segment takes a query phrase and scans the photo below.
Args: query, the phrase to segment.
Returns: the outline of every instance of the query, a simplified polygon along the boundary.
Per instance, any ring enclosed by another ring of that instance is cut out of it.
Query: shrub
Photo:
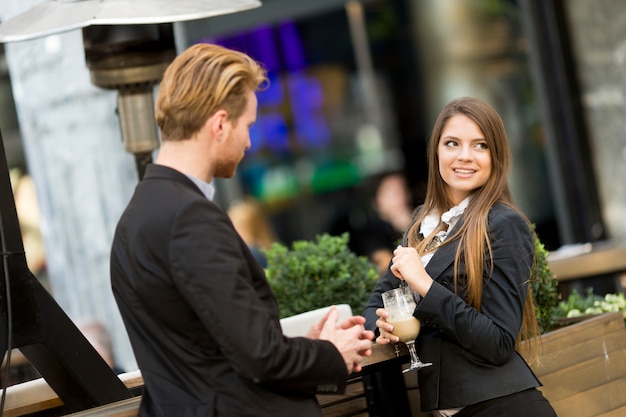
[[[349,234],[345,233],[340,236],[333,236],[326,234],[318,235],[314,241],[295,241],[291,248],[275,242],[269,250],[264,251],[267,257],[266,275],[279,303],[281,318],[330,305],[344,303],[349,304],[356,315],[363,311],[371,292],[375,287],[378,277],[377,268],[364,257],[358,256],[348,249]]]
[[[547,258],[549,252],[545,248],[543,244],[535,233],[534,237],[535,257],[535,263],[532,269],[530,286],[534,297],[535,311],[540,330],[542,334],[551,330],[555,324],[555,314],[559,299],[557,288],[558,283],[550,269]]]
[[[345,233],[340,236],[333,236],[326,234],[318,235],[314,241],[295,241],[291,248],[275,242],[269,250],[264,251],[267,257],[266,275],[279,303],[281,318],[334,304],[346,303],[350,305],[355,314],[360,314],[364,309],[370,294],[374,288],[379,277],[375,266],[364,257],[355,254],[348,249],[349,234]],[[534,235],[535,259],[530,284],[534,298],[535,311],[541,333],[547,332],[554,328],[556,311],[559,301],[557,289],[558,282],[550,270],[547,258],[548,252],[538,237]]]

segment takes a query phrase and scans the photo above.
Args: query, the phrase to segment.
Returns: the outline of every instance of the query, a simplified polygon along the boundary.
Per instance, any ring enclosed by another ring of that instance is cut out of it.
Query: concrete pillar
[[[123,150],[118,117],[116,113],[116,92],[100,89],[91,84],[84,58],[81,30],[74,30],[58,35],[5,45],[7,58],[26,157],[27,167],[35,183],[41,212],[42,233],[46,250],[47,267],[52,295],[74,322],[95,318],[104,323],[112,333],[118,363],[126,370],[137,369],[129,342],[110,288],[109,269],[110,246],[116,223],[131,195],[137,180],[133,156]],[[0,0],[0,19],[6,19],[36,4],[40,0]]]

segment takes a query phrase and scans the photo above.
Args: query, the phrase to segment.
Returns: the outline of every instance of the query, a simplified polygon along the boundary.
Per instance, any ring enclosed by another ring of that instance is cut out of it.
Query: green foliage
[[[554,277],[549,267],[547,258],[548,252],[538,237],[534,235],[535,259],[535,263],[531,275],[531,280],[530,284],[534,299],[535,311],[540,330],[542,334],[552,329],[555,323],[555,313],[559,298],[557,290],[558,281]]]
[[[349,233],[338,236],[324,234],[317,236],[315,241],[295,241],[291,248],[278,243],[273,244],[272,248],[265,252],[268,261],[266,272],[270,284],[277,298],[280,307],[281,317],[286,317],[333,304],[348,303],[356,314],[362,312],[378,279],[377,268],[364,257],[359,257],[348,249]],[[532,272],[530,284],[534,298],[535,310],[541,333],[545,333],[554,327],[559,299],[557,288],[558,282],[553,276],[547,260],[548,252],[535,234],[534,240],[535,252],[535,262]]]
[[[587,288],[584,295],[580,294],[576,288],[570,294],[566,300],[559,302],[555,314],[558,317],[564,318],[584,314],[585,310],[594,306],[594,303],[603,299],[598,295],[594,294],[592,288]]]
[[[548,252],[536,235],[534,239],[535,251],[535,263],[531,277],[531,286],[534,297],[535,310],[540,329],[542,334],[552,330],[556,325],[558,320],[591,314],[621,311],[626,321],[626,300],[623,294],[608,294],[601,296],[594,294],[592,288],[587,288],[583,296],[575,288],[566,300],[561,300],[557,290],[558,282],[554,277],[551,271],[547,260]]]
[[[592,288],[586,288],[585,295],[581,295],[575,288],[566,300],[559,302],[556,312],[556,316],[562,318],[569,318],[591,314],[600,314],[608,312],[615,312],[622,311],[626,320],[626,302],[624,294],[607,294],[604,296],[594,294]]]
[[[267,262],[266,275],[279,303],[281,317],[286,317],[329,305],[345,303],[350,305],[355,314],[361,314],[378,279],[376,267],[368,261],[366,257],[358,256],[348,249],[349,234],[345,233],[340,236],[333,236],[326,234],[318,235],[315,241],[295,241],[291,248],[275,242],[270,250],[265,251]]]

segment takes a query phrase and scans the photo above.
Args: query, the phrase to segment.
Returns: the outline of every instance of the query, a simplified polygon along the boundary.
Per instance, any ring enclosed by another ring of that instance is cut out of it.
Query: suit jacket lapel
[[[444,271],[453,264],[459,241],[455,240],[447,244],[443,245],[439,247],[425,268],[429,275],[436,281]],[[450,235],[454,234],[459,229],[463,222],[464,217],[462,216],[451,231]]]
[[[437,280],[440,276],[449,266],[453,264],[456,251],[458,245],[458,241],[454,241],[449,244],[439,247],[436,251],[434,255],[428,263],[425,269],[431,277],[432,279]]]

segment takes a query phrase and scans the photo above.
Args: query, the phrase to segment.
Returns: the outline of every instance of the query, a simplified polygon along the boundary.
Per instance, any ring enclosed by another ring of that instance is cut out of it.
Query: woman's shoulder
[[[492,224],[507,223],[522,224],[526,225],[530,228],[529,223],[527,219],[519,210],[514,207],[503,202],[498,202],[492,206],[489,212],[488,219],[489,223]]]
[[[492,245],[499,247],[514,248],[516,253],[533,253],[533,234],[532,227],[525,215],[520,211],[514,207],[505,203],[497,203],[491,208],[488,218],[488,232]]]

